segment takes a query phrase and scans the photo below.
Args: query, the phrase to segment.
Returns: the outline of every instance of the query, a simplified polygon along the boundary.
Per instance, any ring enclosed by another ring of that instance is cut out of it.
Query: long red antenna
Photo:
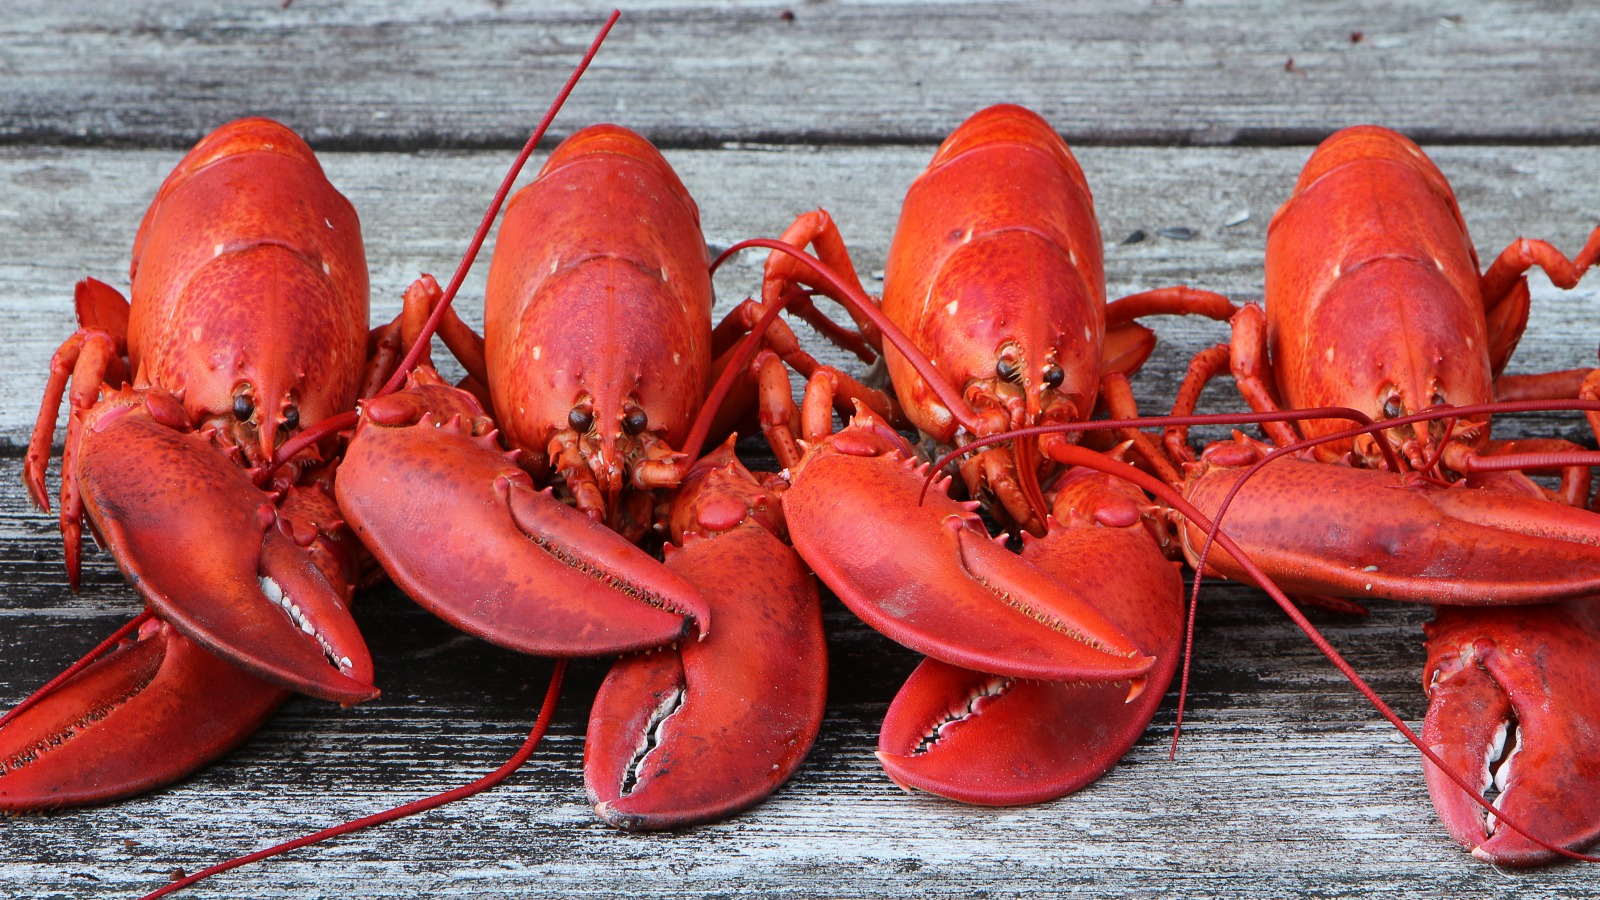
[[[541,710],[527,737],[515,753],[496,770],[469,784],[267,848],[206,868],[171,883],[144,896],[142,900],[162,897],[215,875],[331,838],[386,823],[474,795],[497,785],[523,765],[536,748],[547,729],[557,703],[566,667],[566,659],[557,659]]]
[[[476,259],[499,212],[522,170],[621,14],[620,10],[613,10],[518,155],[501,183],[450,281],[417,338],[390,378],[374,396],[383,396],[398,390],[425,352]],[[309,446],[356,423],[359,414],[349,412],[332,417],[307,428],[280,446],[272,459],[256,476],[259,484],[266,481],[284,462]]]
[[[1600,857],[1574,852],[1545,841],[1518,822],[1507,818],[1475,789],[1462,774],[1442,762],[1354,670],[1266,574],[1255,565],[1220,527],[1227,505],[1247,477],[1275,458],[1315,445],[1376,432],[1411,423],[1485,413],[1564,410],[1600,412],[1600,401],[1577,400],[1557,401],[1532,400],[1443,407],[1403,417],[1360,425],[1337,433],[1314,438],[1272,451],[1238,479],[1214,518],[1207,518],[1172,486],[1134,468],[1073,444],[1051,447],[1051,456],[1064,464],[1083,466],[1120,477],[1161,498],[1179,513],[1207,530],[1208,536],[1199,559],[1202,574],[1205,556],[1213,540],[1227,551],[1246,572],[1387,721],[1469,797],[1504,824],[1546,850],[1568,858],[1588,862],[1600,862]],[[976,440],[959,452],[1030,434],[1046,434],[1129,426],[1125,420],[1059,424],[1029,428]],[[1201,424],[1194,419],[1222,420],[1233,416],[1172,416],[1144,418],[1143,424]],[[1332,418],[1327,409],[1287,411],[1291,418]],[[1256,421],[1279,420],[1282,414],[1258,414]],[[943,464],[958,454],[953,453],[934,465]]]
[[[540,714],[519,750],[493,772],[466,785],[211,866],[148,894],[144,900],[165,896],[213,875],[338,836],[382,824],[468,797],[497,785],[523,765],[537,747],[554,713],[566,667],[566,660],[557,660]],[[508,171],[467,249],[453,277],[416,340],[396,370],[375,396],[384,396],[398,389],[423,355],[471,267],[518,175],[620,16],[620,11],[613,10]],[[281,446],[271,462],[256,474],[259,480],[266,480],[281,463],[320,439],[355,424],[355,413],[347,413],[314,425]]]

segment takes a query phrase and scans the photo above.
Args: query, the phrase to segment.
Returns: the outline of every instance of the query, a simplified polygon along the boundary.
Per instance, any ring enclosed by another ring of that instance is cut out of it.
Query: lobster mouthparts
[[[1430,699],[1422,739],[1458,772],[1479,774],[1481,794],[1541,840],[1574,851],[1600,839],[1600,668],[1600,618],[1589,604],[1569,603],[1502,609],[1441,607],[1435,620],[1426,626],[1428,654],[1425,682]],[[1427,761],[1424,772],[1436,809],[1450,834],[1480,859],[1507,866],[1535,866],[1555,861],[1558,857],[1495,819]]]
[[[709,630],[709,613],[698,591],[627,540],[531,486],[530,480],[495,443],[493,432],[473,435],[473,422],[456,415],[443,422],[424,412],[414,424],[403,423],[410,410],[423,409],[409,391],[371,402],[339,470],[335,494],[347,519],[393,580],[414,600],[454,626],[503,647],[534,655],[568,657],[627,653],[669,644],[687,635],[692,617],[703,637]]]
[[[375,697],[370,654],[343,600],[304,549],[316,533],[279,515],[271,496],[254,487],[244,471],[214,449],[202,434],[174,430],[169,409],[176,402],[164,393],[125,392],[108,399],[84,418],[79,479],[91,521],[131,582],[159,616],[206,649],[269,683],[346,705]]]

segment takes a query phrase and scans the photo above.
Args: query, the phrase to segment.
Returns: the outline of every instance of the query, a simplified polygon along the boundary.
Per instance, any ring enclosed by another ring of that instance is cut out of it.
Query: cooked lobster
[[[0,805],[13,809],[110,800],[179,778],[246,738],[292,689],[348,704],[374,696],[371,659],[347,609],[359,564],[339,535],[343,524],[327,493],[329,443],[295,457],[262,489],[245,469],[264,463],[299,426],[352,407],[368,373],[367,276],[359,225],[353,207],[328,182],[309,147],[288,128],[266,119],[244,119],[224,125],[200,142],[164,182],[136,234],[130,271],[132,302],[94,279],[79,282],[76,297],[80,329],[57,350],[25,464],[25,479],[35,502],[48,510],[45,474],[62,395],[70,388],[70,413],[62,462],[60,516],[70,580],[77,585],[82,521],[86,520],[156,615],[136,635],[12,718],[0,733]]]

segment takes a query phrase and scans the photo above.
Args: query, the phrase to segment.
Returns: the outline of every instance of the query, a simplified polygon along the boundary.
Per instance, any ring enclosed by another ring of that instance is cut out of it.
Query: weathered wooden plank
[[[653,0],[632,6],[572,104],[568,124],[616,118],[674,145],[708,146],[727,141],[865,143],[937,141],[974,108],[1003,100],[1033,105],[1077,143],[1306,143],[1346,124],[1376,120],[1427,139],[1514,142],[1594,142],[1600,135],[1600,105],[1582,101],[1600,92],[1600,11],[1589,5],[1497,1],[1444,10],[1425,0],[1376,0],[1358,5],[1284,5],[1266,0],[1130,4],[1109,0],[1069,3],[798,3]],[[134,4],[12,2],[0,27],[0,141],[185,146],[221,121],[248,112],[280,117],[322,146],[354,148],[516,146],[611,4],[597,2],[436,4],[424,0],[224,4],[211,0]]]
[[[124,286],[132,238],[150,196],[180,154],[173,151],[128,151],[0,147],[0,255],[0,326],[9,347],[0,357],[0,452],[19,453],[31,428],[53,349],[72,331],[71,284],[87,274]],[[1299,148],[1088,148],[1078,153],[1096,194],[1106,248],[1108,289],[1113,296],[1180,282],[1227,292],[1241,300],[1260,299],[1265,225],[1289,190],[1309,151]],[[835,213],[865,276],[881,271],[904,189],[931,157],[930,147],[788,148],[671,151],[669,156],[700,205],[708,241],[721,248],[750,235],[775,235],[798,213],[820,204]],[[362,217],[372,274],[375,319],[392,317],[405,286],[423,269],[445,276],[452,270],[511,154],[508,153],[323,154],[330,177],[355,203]],[[1429,150],[1454,183],[1481,255],[1489,259],[1517,235],[1544,237],[1574,253],[1600,218],[1600,149],[1560,147],[1510,148],[1434,147]],[[1556,291],[1535,274],[1533,321],[1513,369],[1530,370],[1591,365],[1600,328],[1600,283],[1592,278],[1573,292]],[[1226,329],[1206,321],[1171,320],[1154,323],[1164,342],[1135,386],[1148,409],[1166,408],[1190,354],[1226,336]],[[732,263],[718,280],[719,314],[758,287],[761,255],[748,254]],[[486,257],[475,270],[459,307],[468,321],[479,322]],[[1192,229],[1193,239],[1181,242],[1158,234],[1169,226]],[[1538,425],[1581,437],[1582,424],[1568,416],[1563,425]],[[1148,236],[1137,244],[1122,243],[1136,230]],[[825,346],[818,354],[852,367]],[[1234,404],[1219,386],[1217,403]],[[1249,220],[1227,226],[1242,211]]]
[[[511,782],[479,798],[226,877],[192,891],[193,897],[640,896],[1007,896],[1026,891],[1082,891],[1105,897],[1180,896],[1498,896],[1513,882],[1520,896],[1600,896],[1589,873],[1579,866],[1511,875],[1477,864],[1458,851],[1434,823],[1415,757],[1256,592],[1221,585],[1206,590],[1188,723],[1176,762],[1165,759],[1175,715],[1171,696],[1147,736],[1110,775],[1073,799],[1035,807],[988,811],[901,793],[884,778],[872,755],[882,710],[916,658],[863,627],[831,600],[828,613],[832,675],[827,722],[817,746],[796,779],[769,802],[727,823],[672,834],[627,836],[597,824],[586,807],[580,775],[584,713],[604,671],[601,663],[578,663],[545,746]],[[32,897],[126,896],[157,886],[173,868],[194,869],[222,858],[462,782],[496,765],[515,745],[542,693],[547,666],[457,635],[389,589],[365,594],[356,612],[380,662],[384,696],[350,710],[296,698],[242,749],[180,786],[110,808],[7,819],[0,893]],[[90,588],[77,598],[66,595],[49,520],[21,510],[16,459],[0,459],[0,577],[6,599],[0,640],[0,697],[10,703],[138,607],[102,553],[89,555]],[[1412,722],[1421,715],[1419,607],[1378,607],[1370,622],[1318,616],[1331,639]]]

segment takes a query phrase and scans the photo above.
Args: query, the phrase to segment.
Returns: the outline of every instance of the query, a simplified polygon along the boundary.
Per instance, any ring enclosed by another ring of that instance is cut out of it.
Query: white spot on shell
[[[1087,324],[1085,324],[1084,329],[1084,340],[1088,341],[1092,340],[1092,332],[1090,326]]]
[[[673,358],[674,365],[681,364],[681,354],[674,351]]]
[[[948,304],[946,305],[945,309],[948,315],[953,316],[957,315],[959,300],[953,300]]]
[[[326,225],[330,230],[334,228],[333,223],[329,219],[325,217],[324,221]]]
[[[540,359],[542,354],[542,346],[534,346],[531,352],[532,359],[536,361]]]
[[[191,329],[191,340],[199,344],[203,336],[203,329],[197,325]]]
[[[1466,336],[1466,344],[1469,349],[1473,349],[1475,342],[1474,338],[1470,336]]]
[[[322,267],[325,273],[331,275],[331,269],[328,262],[325,259],[322,263]]]
[[[668,270],[664,265],[661,269],[661,276],[664,282],[670,281],[670,275]]]
[[[1335,356],[1335,351],[1333,346],[1329,346],[1325,353],[1325,358],[1329,364],[1330,363],[1334,362]]]
[[[1342,271],[1342,265],[1336,262],[1332,271],[1332,277],[1336,279],[1339,277]]]
[[[559,260],[553,258],[551,263],[550,272],[552,275],[556,272],[559,266]]]
[[[224,247],[224,243],[218,243],[214,245],[213,252],[213,257],[219,256],[223,253]]]

